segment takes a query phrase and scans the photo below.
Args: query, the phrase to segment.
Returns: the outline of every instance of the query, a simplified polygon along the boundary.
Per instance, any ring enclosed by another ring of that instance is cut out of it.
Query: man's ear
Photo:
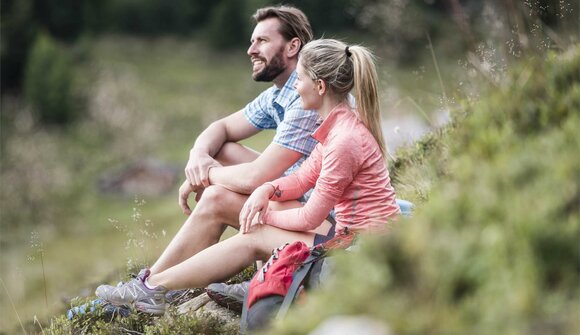
[[[286,50],[287,52],[287,57],[291,58],[296,56],[299,52],[302,44],[299,38],[295,37],[294,36],[287,44]]]

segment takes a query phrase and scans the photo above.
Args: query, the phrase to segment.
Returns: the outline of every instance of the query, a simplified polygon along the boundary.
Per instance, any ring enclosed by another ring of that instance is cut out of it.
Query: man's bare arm
[[[208,175],[208,171],[210,167],[221,166],[214,158],[225,142],[235,142],[250,137],[260,131],[250,124],[246,119],[242,110],[233,114],[214,122],[199,135],[193,147],[190,151],[189,159],[185,169],[185,173],[187,180],[195,189],[209,186]]]
[[[283,147],[275,143],[271,143],[260,156],[251,162],[232,166],[222,167],[214,167],[209,170],[210,180],[210,184],[217,184],[225,187],[233,191],[244,194],[251,194],[254,189],[267,181],[270,181],[281,176],[286,170],[302,157],[301,153]]]

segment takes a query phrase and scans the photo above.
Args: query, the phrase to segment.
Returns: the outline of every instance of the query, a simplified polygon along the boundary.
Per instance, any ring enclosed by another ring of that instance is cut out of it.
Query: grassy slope
[[[580,131],[580,45],[562,55],[552,55],[547,61],[533,60],[515,69],[502,85],[455,117],[453,124],[440,132],[429,136],[400,156],[393,166],[395,185],[403,197],[415,200],[419,205],[414,218],[399,223],[398,228],[388,238],[366,240],[359,253],[340,258],[337,275],[325,290],[313,296],[272,332],[278,334],[306,334],[328,316],[366,314],[385,322],[398,334],[575,334],[580,327],[579,312],[580,291],[578,285],[580,270],[580,189]]]

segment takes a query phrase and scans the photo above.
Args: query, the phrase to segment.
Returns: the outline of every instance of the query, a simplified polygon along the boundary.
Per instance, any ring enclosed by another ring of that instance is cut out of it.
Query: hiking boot
[[[229,309],[238,313],[241,313],[244,299],[247,294],[249,287],[250,281],[246,281],[238,284],[213,283],[206,287],[206,292],[210,298],[221,306]]]
[[[95,294],[100,298],[116,306],[131,306],[140,311],[151,314],[160,315],[165,313],[166,306],[165,295],[168,291],[164,286],[159,286],[151,290],[145,286],[144,282],[150,274],[149,269],[143,269],[137,277],[119,286],[101,285],[96,289]]]

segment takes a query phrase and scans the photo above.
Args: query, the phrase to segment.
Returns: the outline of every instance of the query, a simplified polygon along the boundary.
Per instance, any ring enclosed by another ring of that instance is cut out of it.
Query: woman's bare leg
[[[255,225],[248,234],[238,234],[226,240],[212,246],[200,252],[181,263],[159,273],[151,275],[148,280],[151,285],[162,285],[171,290],[196,287],[204,287],[211,283],[223,281],[238,273],[256,260],[266,260],[270,255],[273,249],[287,243],[302,241],[308,245],[312,245],[314,240],[314,232],[293,232],[266,225]]]

